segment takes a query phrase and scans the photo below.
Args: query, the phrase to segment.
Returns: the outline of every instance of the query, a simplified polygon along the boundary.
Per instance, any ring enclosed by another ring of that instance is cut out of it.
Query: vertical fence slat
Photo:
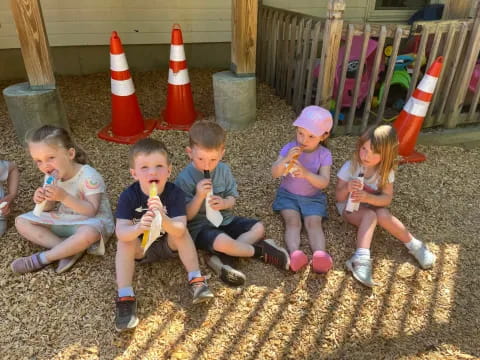
[[[433,111],[437,105],[438,100],[440,97],[440,95],[443,91],[443,85],[445,77],[445,69],[441,73],[435,90],[425,118],[425,121],[423,127],[428,127],[434,125],[435,121],[434,117],[432,115]],[[456,30],[456,24],[451,24],[447,34],[446,45],[443,50],[444,61],[443,63],[444,68],[446,68],[445,64],[447,64],[450,60],[450,55],[454,37]]]
[[[260,80],[262,80],[262,68],[261,70],[262,60],[261,51],[263,43],[263,35],[262,31],[264,22],[263,17],[263,13],[264,15],[265,8],[261,6],[259,6],[258,13],[258,19],[257,24],[258,28],[257,35],[257,41],[256,62],[256,77]]]
[[[370,80],[370,84],[368,94],[365,101],[364,111],[362,117],[360,131],[361,133],[367,128],[368,124],[368,120],[370,115],[371,103],[374,93],[380,69],[381,60],[383,56],[383,50],[385,42],[387,31],[386,27],[382,26],[380,31],[377,45],[377,49],[374,61],[373,68],[372,76]]]
[[[271,9],[267,9],[266,15],[265,16],[264,39],[265,39],[264,44],[262,48],[263,49],[262,53],[263,61],[263,68],[262,72],[263,76],[263,81],[267,82],[267,72],[270,65],[269,52],[269,48],[271,40],[270,35],[269,27],[270,25],[272,15],[273,17],[273,12]]]
[[[470,107],[468,115],[466,122],[468,123],[470,122],[474,122],[474,114],[476,111],[480,96],[480,81],[478,81],[476,86],[475,90]]]
[[[312,21],[310,18],[306,23],[303,35],[302,53],[302,57],[300,66],[300,70],[298,86],[298,92],[296,104],[294,108],[297,113],[301,111],[304,102],[303,97],[305,93],[306,84],[305,82],[306,78],[307,66],[307,60],[311,47],[312,30],[311,32],[312,25]]]
[[[394,38],[392,54],[390,56],[388,68],[384,83],[384,90],[380,104],[377,116],[376,123],[378,124],[382,121],[390,88],[391,80],[399,48],[401,38],[402,34],[402,29],[399,27],[397,27]]]
[[[462,52],[468,31],[468,25],[464,23],[461,28],[458,40],[456,43],[457,46],[454,48],[456,49],[454,58],[452,62],[446,64],[446,68],[442,71],[448,72],[448,77],[444,87],[444,96],[441,103],[438,113],[439,113],[438,118],[439,116],[438,123],[443,124],[444,114],[445,107],[449,96],[449,94],[452,89],[452,85],[458,65]]]
[[[300,73],[300,64],[302,45],[302,40],[304,32],[305,24],[305,18],[302,18],[299,23],[297,30],[296,37],[296,41],[295,54],[293,58],[293,69],[292,90],[293,88],[292,95],[292,105],[295,110],[298,93],[298,88]]]
[[[282,76],[283,64],[286,59],[282,56],[283,44],[283,25],[285,13],[280,13],[278,19],[277,26],[276,24],[277,39],[276,52],[275,56],[277,59],[277,64],[275,73],[274,86],[276,90],[276,94],[279,95],[280,85],[280,80]]]
[[[429,35],[430,34],[428,26],[424,25],[422,29],[420,42],[417,54],[416,56],[414,69],[406,99],[406,102],[410,98],[417,84],[421,67],[423,57],[425,54],[426,46]]]
[[[349,23],[348,28],[347,37],[346,41],[344,45],[345,47],[344,58],[342,64],[340,80],[339,84],[339,88],[336,101],[336,107],[335,109],[333,129],[335,129],[338,125],[338,120],[340,113],[342,105],[343,93],[345,84],[348,62],[350,56],[351,48],[354,32],[354,25]],[[320,82],[320,75],[319,80]]]
[[[454,90],[453,95],[449,100],[449,104],[447,108],[448,114],[446,125],[449,129],[455,127],[458,123],[459,117],[465,98],[469,81],[472,75],[473,69],[480,50],[480,8],[478,8],[475,20],[471,32],[470,37],[466,51],[462,60],[462,71],[455,83],[453,89]]]
[[[271,58],[271,64],[268,70],[267,83],[272,87],[274,87],[274,83],[275,75],[277,60],[276,55],[277,41],[278,33],[276,30],[277,21],[278,21],[279,12],[275,11],[272,21],[271,28],[271,37],[269,57]]]
[[[363,41],[362,46],[359,65],[356,73],[355,82],[352,100],[348,116],[346,132],[351,133],[353,125],[355,113],[356,111],[361,82],[364,74],[364,70],[368,45],[370,39],[371,29],[370,25],[366,24],[364,27]]]
[[[320,36],[321,26],[321,21],[317,21],[314,27],[312,41],[311,52],[308,67],[307,80],[307,84],[305,96],[304,106],[309,106],[312,102],[312,95],[313,77],[314,79],[313,72],[316,58],[318,49],[318,44]]]
[[[278,47],[279,49],[279,56],[280,60],[279,65],[279,71],[277,79],[278,79],[276,89],[278,96],[284,97],[283,90],[283,84],[285,80],[286,72],[287,52],[288,50],[286,46],[288,42],[288,21],[290,16],[288,14],[284,16],[280,25],[280,38]]]
[[[288,61],[288,66],[286,86],[286,97],[287,103],[292,104],[292,87],[294,71],[295,61],[294,57],[295,57],[296,40],[297,36],[298,29],[297,24],[297,17],[293,17],[290,30],[289,52]]]
[[[426,69],[429,69],[430,67],[433,63],[437,56],[437,54],[440,42],[441,39],[443,34],[442,33],[439,25],[438,23],[435,27],[434,38],[427,63]]]

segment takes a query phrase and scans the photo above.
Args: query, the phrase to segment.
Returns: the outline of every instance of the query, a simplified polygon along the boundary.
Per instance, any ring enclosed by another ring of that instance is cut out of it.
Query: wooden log
[[[55,89],[55,80],[53,66],[53,62],[50,50],[49,44],[39,0],[10,0],[10,3],[20,42],[21,50],[29,83],[32,89]]]
[[[238,76],[251,76],[255,74],[256,68],[256,54],[257,34],[258,0],[232,0],[232,31],[231,54],[231,70]]]

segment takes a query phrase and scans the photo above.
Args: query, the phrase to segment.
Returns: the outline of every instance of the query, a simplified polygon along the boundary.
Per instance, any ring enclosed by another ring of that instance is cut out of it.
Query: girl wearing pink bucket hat
[[[326,243],[322,225],[322,219],[327,217],[327,197],[323,191],[329,184],[332,161],[331,153],[325,146],[325,140],[329,137],[332,126],[332,117],[329,111],[319,106],[309,106],[304,108],[300,115],[293,123],[296,128],[296,137],[295,141],[290,142],[281,149],[278,159],[272,164],[272,174],[274,178],[282,177],[282,179],[273,204],[273,210],[280,212],[285,223],[285,237],[286,245],[290,255],[290,267],[295,273],[309,264],[308,256],[300,249],[300,234],[303,220],[313,254],[312,266],[314,271],[318,273],[325,273],[333,266],[333,261],[330,255],[325,251]]]

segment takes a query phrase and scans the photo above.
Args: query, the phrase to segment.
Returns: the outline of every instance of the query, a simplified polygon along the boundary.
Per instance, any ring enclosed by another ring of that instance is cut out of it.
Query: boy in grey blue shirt
[[[186,150],[191,162],[177,177],[174,183],[186,193],[188,228],[197,248],[205,250],[213,254],[208,263],[226,284],[238,286],[243,284],[246,278],[244,274],[234,268],[233,258],[240,257],[256,257],[285,270],[289,270],[289,257],[286,250],[276,245],[272,239],[264,240],[265,232],[264,225],[258,220],[233,215],[233,207],[238,196],[237,185],[228,165],[221,161],[225,151],[225,132],[217,123],[210,121],[196,121],[189,131],[189,145]],[[213,212],[219,211],[223,218],[219,224],[215,225],[206,217],[206,200]]]

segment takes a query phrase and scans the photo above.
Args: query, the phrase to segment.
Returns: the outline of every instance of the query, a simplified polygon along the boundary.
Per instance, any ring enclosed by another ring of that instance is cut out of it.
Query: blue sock
[[[50,264],[50,263],[46,258],[45,252],[41,252],[39,255],[40,262],[44,265]]]
[[[135,296],[134,292],[133,287],[129,286],[127,287],[125,287],[118,289],[118,297],[124,297],[129,296],[133,297]]]
[[[195,278],[200,277],[202,276],[200,270],[196,270],[194,271],[188,272],[188,281],[190,281]]]

